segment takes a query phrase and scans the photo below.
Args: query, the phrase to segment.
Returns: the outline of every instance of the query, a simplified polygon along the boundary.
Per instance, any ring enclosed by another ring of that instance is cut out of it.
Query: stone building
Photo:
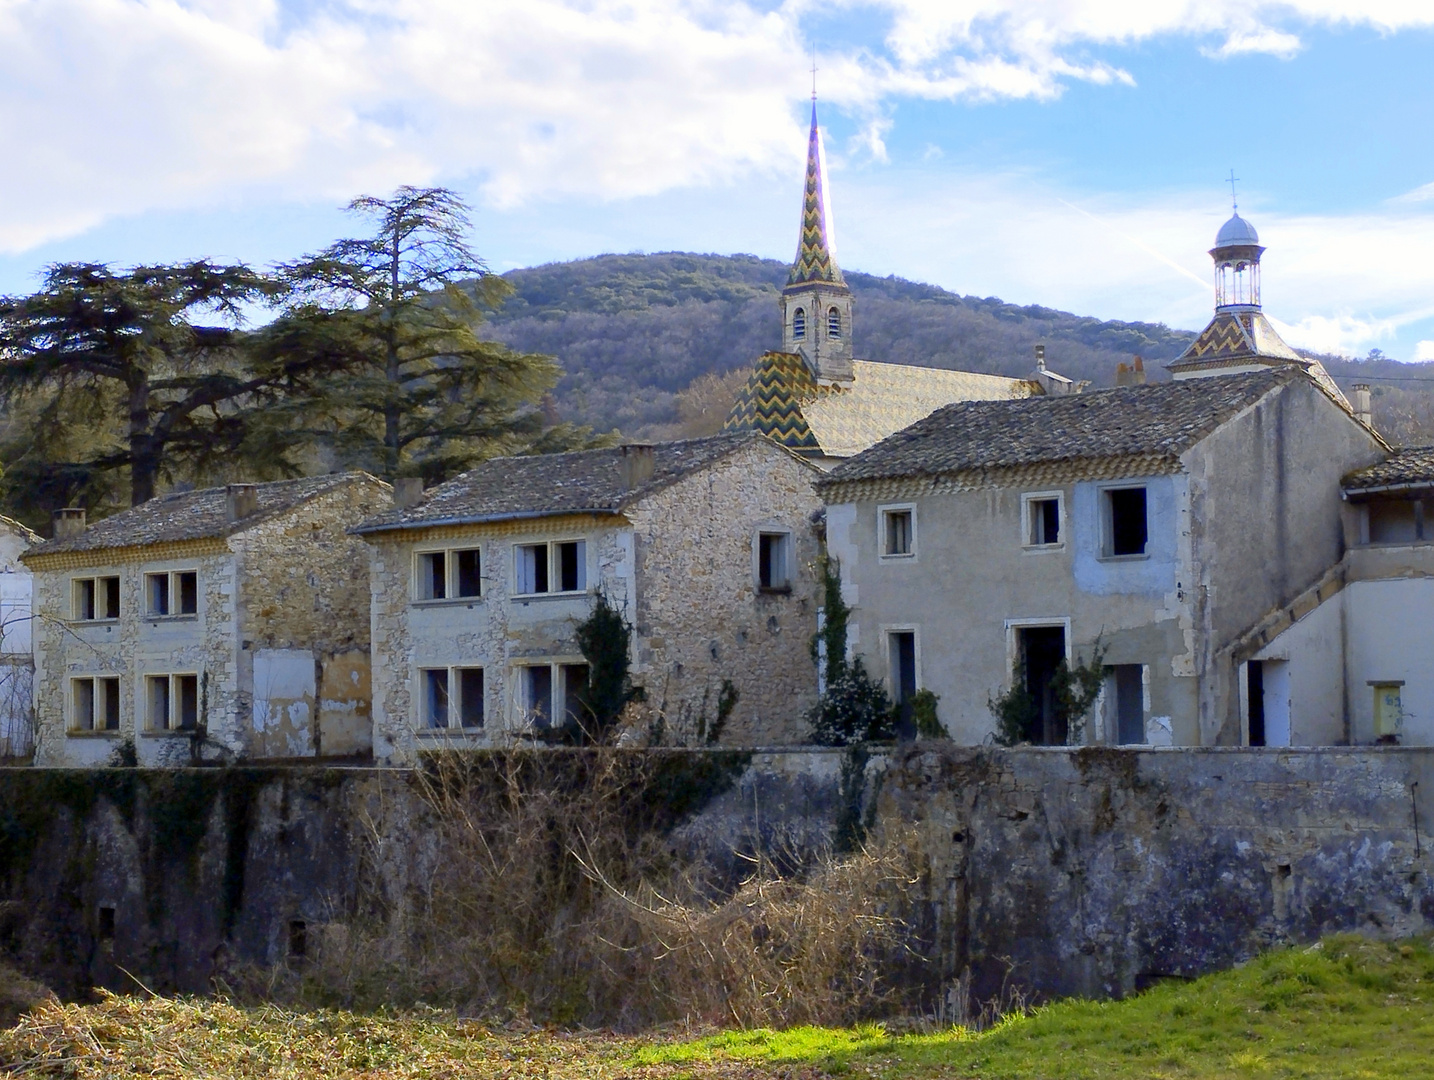
[[[761,355],[725,422],[727,431],[756,430],[824,466],[857,453],[951,402],[972,400],[1021,398],[1044,392],[1039,373],[1030,380],[856,359],[853,352],[854,314],[852,294],[837,263],[834,225],[830,210],[823,142],[813,102],[798,250],[781,298],[783,349]]]
[[[24,758],[33,749],[33,708],[32,599],[33,583],[31,573],[19,558],[41,539],[24,525],[7,517],[0,516],[0,759]]]
[[[722,745],[791,744],[804,736],[801,717],[814,700],[816,675],[808,650],[815,617],[814,466],[762,436],[740,432],[704,439],[553,455],[495,459],[428,492],[413,504],[375,517],[355,530],[372,545],[375,757],[405,763],[428,747],[490,745],[536,735],[578,713],[588,671],[574,634],[601,592],[630,624],[633,679],[646,690],[646,710],[672,742],[703,743],[717,734]]]
[[[1337,591],[1330,580],[1346,555],[1349,512],[1343,499],[1368,488],[1346,488],[1390,451],[1319,366],[1284,346],[1259,309],[1257,242],[1253,228],[1237,215],[1222,228],[1215,248],[1217,316],[1189,351],[1170,365],[1175,381],[1061,396],[950,405],[837,467],[817,484],[827,505],[828,549],[840,561],[845,595],[854,608],[849,647],[864,653],[899,701],[926,687],[940,695],[939,714],[958,742],[982,743],[996,728],[990,704],[1016,685],[1031,695],[1033,741],[1197,745],[1349,741],[1349,725],[1307,712],[1293,730],[1276,729],[1278,706],[1266,708],[1259,656],[1278,631]],[[1090,662],[1098,641],[1104,650],[1105,687],[1089,724],[1074,732],[1051,690],[1058,665]],[[1271,696],[1283,692],[1280,674],[1270,665]]]
[[[182,765],[198,761],[364,755],[370,750],[368,562],[367,547],[347,529],[392,504],[390,487],[365,473],[351,473],[164,495],[86,527],[83,509],[57,512],[54,538],[34,546],[22,557],[35,579],[36,764],[94,766],[133,756],[141,765]]]

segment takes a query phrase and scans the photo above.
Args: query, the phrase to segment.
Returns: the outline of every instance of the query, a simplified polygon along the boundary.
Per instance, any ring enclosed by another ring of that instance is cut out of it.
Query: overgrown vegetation
[[[916,875],[907,846],[898,841],[780,869],[764,850],[751,851],[741,878],[720,877],[710,860],[685,858],[669,838],[674,827],[732,784],[750,759],[746,754],[635,753],[602,747],[582,751],[436,756],[418,782],[432,815],[422,829],[433,845],[432,868],[419,891],[397,898],[378,887],[385,851],[375,846],[357,909],[309,930],[313,959],[300,975],[254,972],[243,985],[326,1005],[365,1006],[419,1001],[457,1005],[470,1014],[628,1027],[687,1019],[716,1024],[848,1023],[903,1004],[887,976],[906,961],[906,929]]]
[[[1054,707],[1067,732],[1066,744],[1077,745],[1083,741],[1085,724],[1103,688],[1106,675],[1104,660],[1107,649],[1098,637],[1089,658],[1072,666],[1062,657],[1051,676],[1048,688],[1052,693]],[[1013,663],[1010,686],[998,696],[988,697],[988,709],[996,720],[995,743],[1008,747],[1042,742],[1042,717],[1040,700],[1031,687],[1025,662],[1019,656]]]
[[[1171,982],[1124,1001],[1066,1001],[1011,1016],[987,1030],[937,1029],[898,1034],[874,1024],[836,1029],[805,1026],[735,1030],[691,1040],[677,1032],[637,1038],[484,1027],[439,1009],[368,1015],[323,1010],[296,1012],[271,1005],[248,1009],[226,1002],[103,994],[94,1005],[63,1005],[27,987],[14,996],[27,1006],[40,999],[16,1027],[0,1032],[0,1068],[13,1075],[88,1079],[138,1077],[178,1080],[196,1076],[253,1078],[257,1080],[362,1080],[379,1075],[414,1080],[511,1078],[760,1080],[860,1076],[891,1080],[980,1077],[984,1080],[1222,1080],[1233,1077],[1399,1080],[1426,1075],[1434,1049],[1434,957],[1426,938],[1388,944],[1342,936],[1314,946],[1277,950],[1235,970],[1188,982]]]
[[[867,673],[861,656],[847,658],[847,635],[850,611],[841,594],[839,563],[832,557],[824,556],[819,567],[823,583],[822,623],[812,642],[812,653],[823,674],[821,697],[808,716],[811,741],[820,746],[847,746],[864,741],[885,740],[895,736],[895,718],[892,703],[884,687]]]

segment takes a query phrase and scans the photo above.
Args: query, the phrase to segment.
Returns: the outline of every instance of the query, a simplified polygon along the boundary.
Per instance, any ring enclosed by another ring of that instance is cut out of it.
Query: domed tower
[[[854,377],[852,346],[852,297],[835,259],[835,229],[827,202],[827,183],[824,148],[813,99],[800,234],[796,257],[781,297],[783,324],[783,352],[800,354],[820,384],[849,383]]]
[[[1265,250],[1253,225],[1239,214],[1237,209],[1218,231],[1215,245],[1209,252],[1214,263],[1215,291],[1215,316],[1187,350],[1167,367],[1174,380],[1255,371],[1271,367],[1296,366],[1305,371],[1346,408],[1350,406],[1320,362],[1302,357],[1286,344],[1264,315],[1261,306],[1260,260]]]

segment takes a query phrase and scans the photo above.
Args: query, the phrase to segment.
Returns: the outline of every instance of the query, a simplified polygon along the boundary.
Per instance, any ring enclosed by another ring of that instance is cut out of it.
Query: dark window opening
[[[480,668],[466,668],[459,671],[459,688],[461,719],[462,726],[466,728],[481,728],[484,724],[484,671]]]
[[[1059,500],[1055,498],[1031,500],[1029,504],[1029,517],[1030,533],[1028,541],[1031,545],[1053,545],[1060,542],[1059,527]]]
[[[1110,545],[1109,554],[1115,556],[1145,554],[1148,537],[1146,488],[1111,489],[1106,492],[1108,503],[1110,530]]]
[[[444,552],[424,552],[419,557],[419,598],[424,599],[445,599],[447,595],[446,584],[446,557]]]
[[[842,336],[842,323],[840,310],[834,306],[829,309],[828,316],[828,338],[840,340]]]
[[[190,615],[197,614],[197,572],[183,572],[175,575],[178,598],[178,613],[182,615]]]
[[[581,590],[584,586],[582,570],[583,543],[579,542],[565,542],[557,545],[560,591],[569,592]]]
[[[178,727],[182,730],[194,730],[198,727],[199,710],[198,675],[179,675],[174,677],[177,684],[178,714]]]
[[[427,669],[423,672],[424,680],[425,706],[427,725],[432,728],[441,729],[449,727],[449,686],[447,669]]]
[[[101,594],[103,606],[97,617],[108,619],[118,618],[120,607],[120,581],[118,577],[108,577],[99,579],[102,587]]]
[[[113,906],[99,906],[97,913],[97,936],[102,941],[112,941],[115,936],[115,920],[116,912]]]
[[[307,953],[307,929],[306,922],[302,920],[291,920],[288,925],[288,955],[293,958],[304,958]]]
[[[74,727],[80,730],[93,730],[95,723],[95,681],[91,679],[75,679],[72,685],[74,712]]]
[[[148,690],[149,721],[152,729],[159,730],[168,729],[170,718],[170,680],[167,675],[147,678]]]
[[[589,675],[588,665],[582,664],[562,665],[561,670],[563,689],[563,703],[565,722],[585,726],[589,714],[586,706]]]
[[[102,720],[104,730],[118,730],[120,709],[120,680],[116,678],[103,678],[96,681],[100,702],[100,710],[96,717],[97,721]]]
[[[170,614],[170,603],[169,574],[151,574],[146,576],[147,590],[147,610],[150,615],[157,616],[166,616]]]
[[[800,307],[795,309],[793,317],[793,338],[799,340],[804,339],[806,326],[806,317],[804,308]]]
[[[77,620],[93,620],[97,617],[96,612],[96,581],[92,579],[84,579],[75,581],[74,616]]]
[[[888,634],[889,665],[891,693],[897,712],[897,736],[905,740],[915,737],[911,700],[917,691],[916,680],[916,637],[914,631],[896,631]]]
[[[481,562],[479,549],[469,549],[455,552],[457,583],[457,597],[477,597],[481,595]]]
[[[1116,665],[1111,668],[1114,683],[1116,712],[1116,741],[1120,744],[1144,744],[1145,740],[1143,665]]]
[[[909,510],[887,511],[885,517],[885,555],[908,555],[912,553],[912,512]]]
[[[548,544],[543,544],[518,546],[517,551],[517,574],[518,578],[517,591],[521,594],[547,593],[549,589]]]
[[[1264,700],[1264,670],[1262,661],[1251,660],[1247,665],[1248,729],[1248,746],[1266,746],[1266,741]]]
[[[550,726],[552,719],[552,672],[548,665],[526,667],[526,703],[529,716],[534,725],[543,728]]]
[[[789,538],[785,533],[760,533],[759,537],[758,556],[759,585],[761,589],[771,591],[781,591],[789,588],[787,543]]]
[[[1030,742],[1039,745],[1065,745],[1068,740],[1068,719],[1061,708],[1054,684],[1058,671],[1065,660],[1065,640],[1063,627],[1026,627],[1020,630],[1020,649],[1027,690],[1032,699],[1033,711],[1031,721]]]

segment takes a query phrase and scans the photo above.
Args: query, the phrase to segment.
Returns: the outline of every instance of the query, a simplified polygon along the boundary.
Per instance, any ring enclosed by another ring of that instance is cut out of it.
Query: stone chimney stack
[[[651,444],[627,444],[619,448],[619,463],[622,487],[624,491],[630,491],[651,479],[655,471],[655,450]]]
[[[253,484],[231,484],[226,486],[226,516],[230,523],[239,522],[258,511],[258,497],[257,486]]]
[[[52,526],[53,538],[59,540],[67,540],[75,538],[86,530],[86,510],[81,507],[69,507],[54,511],[52,519]]]
[[[422,501],[424,493],[423,479],[419,477],[399,477],[394,480],[393,487],[393,504],[396,509],[408,509]]]
[[[1359,383],[1353,385],[1353,405],[1355,418],[1372,428],[1372,401],[1370,388],[1368,384]]]

